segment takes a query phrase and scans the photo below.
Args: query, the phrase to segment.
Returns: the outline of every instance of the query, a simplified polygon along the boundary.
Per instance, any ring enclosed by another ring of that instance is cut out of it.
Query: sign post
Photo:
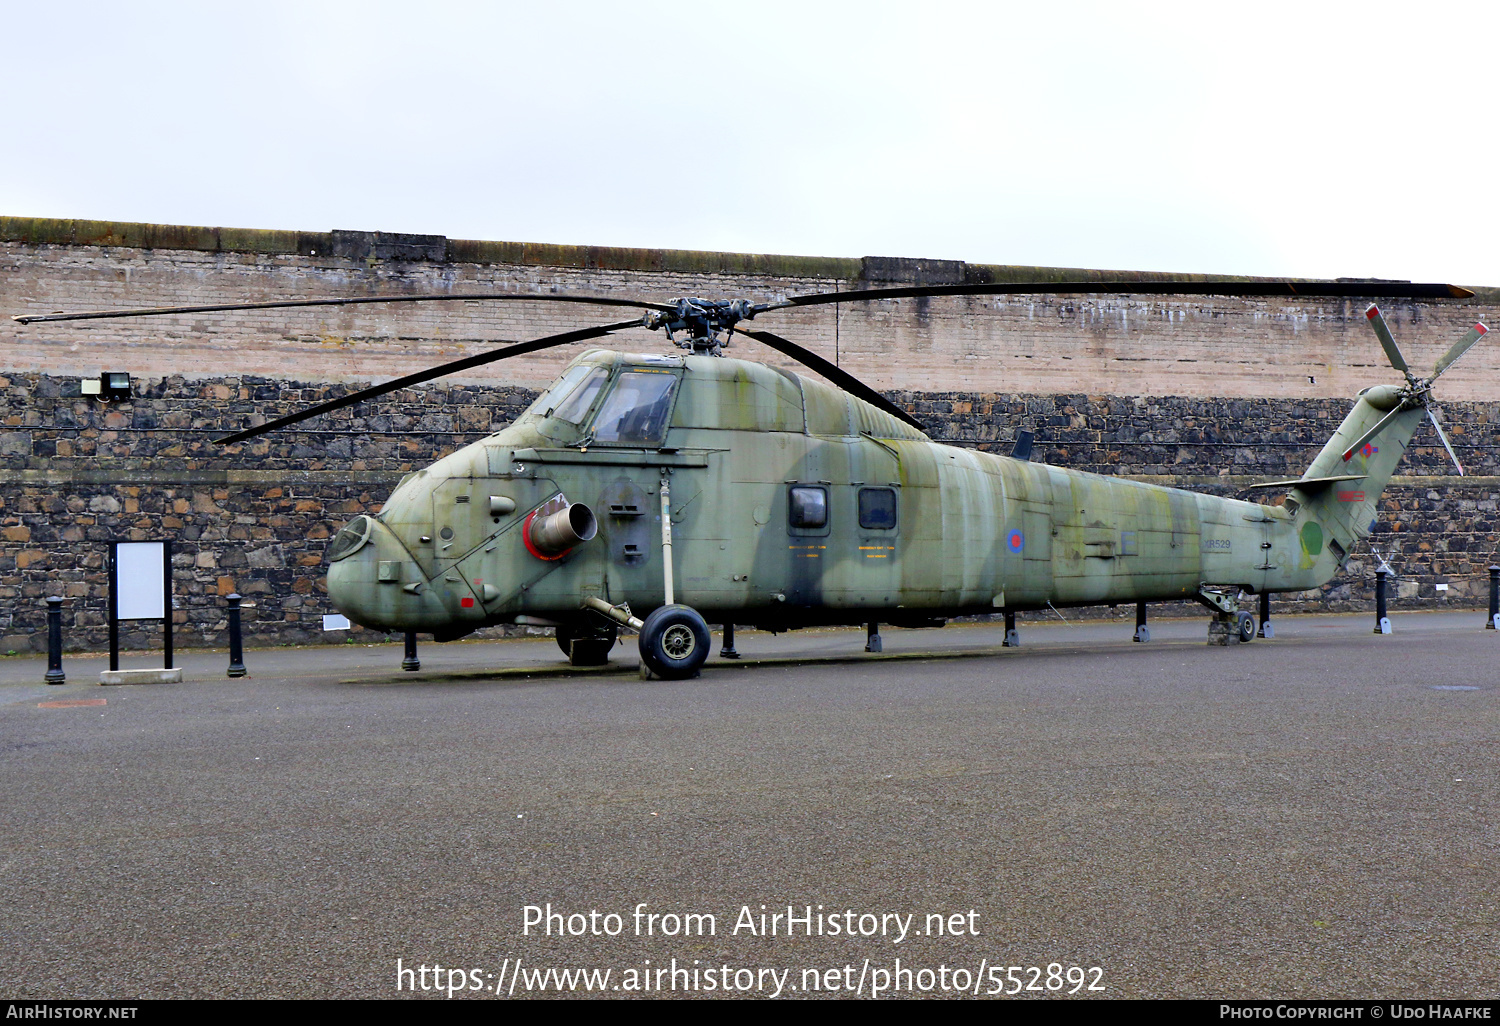
[[[171,541],[137,542],[117,542],[111,542],[109,566],[109,617],[110,671],[119,671],[119,621],[161,619],[163,624],[164,648],[164,669],[173,669],[171,574]]]

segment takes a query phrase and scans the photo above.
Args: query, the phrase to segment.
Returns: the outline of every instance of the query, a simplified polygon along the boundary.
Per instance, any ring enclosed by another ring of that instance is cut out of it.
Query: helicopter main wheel
[[[597,666],[607,664],[609,653],[617,641],[618,631],[613,626],[603,627],[569,625],[565,624],[556,628],[556,641],[573,666]]]
[[[1254,640],[1256,636],[1256,623],[1253,615],[1247,611],[1240,611],[1236,617],[1236,626],[1239,643],[1248,643]]]
[[[682,605],[672,605],[659,608],[646,617],[640,632],[639,647],[642,661],[651,672],[664,679],[677,680],[695,677],[710,653],[710,636],[706,622],[693,608]]]

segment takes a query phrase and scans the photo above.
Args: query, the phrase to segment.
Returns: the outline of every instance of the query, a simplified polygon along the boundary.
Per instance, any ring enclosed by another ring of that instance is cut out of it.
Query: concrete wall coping
[[[665,272],[932,284],[967,282],[1045,282],[1115,280],[1263,281],[1280,280],[1253,276],[966,263],[962,261],[880,257],[850,258],[449,239],[443,236],[342,230],[317,232],[0,216],[0,243],[281,255],[368,262],[432,262],[521,265],[645,272]],[[1474,289],[1487,299],[1500,295],[1500,289]]]

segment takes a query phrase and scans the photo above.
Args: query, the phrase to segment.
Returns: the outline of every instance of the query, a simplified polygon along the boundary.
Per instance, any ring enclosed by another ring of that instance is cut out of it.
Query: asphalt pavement
[[[508,998],[547,993],[672,996],[984,995],[1017,989],[1021,997],[1496,998],[1497,978],[1496,750],[1500,639],[1478,612],[1396,614],[1393,636],[1372,636],[1371,617],[1280,617],[1275,638],[1227,648],[1205,645],[1206,619],[1153,622],[1150,644],[1130,643],[1131,621],[1023,624],[1022,647],[1002,650],[998,624],[884,633],[885,654],[865,655],[863,631],[740,632],[738,663],[714,657],[697,680],[639,680],[632,642],[601,673],[570,670],[550,638],[422,646],[420,672],[402,672],[400,644],[247,651],[248,678],[227,680],[225,652],[179,651],[183,683],[101,688],[101,657],[68,657],[66,685],[43,685],[44,659],[0,658],[0,996],[13,998],[346,997]]]

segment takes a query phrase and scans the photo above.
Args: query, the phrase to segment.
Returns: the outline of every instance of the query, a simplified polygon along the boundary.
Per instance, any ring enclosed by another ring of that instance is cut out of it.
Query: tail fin
[[[1292,490],[1292,498],[1298,505],[1297,518],[1305,522],[1300,528],[1305,558],[1310,568],[1325,544],[1333,556],[1336,570],[1358,542],[1368,536],[1375,526],[1378,500],[1408,448],[1425,412],[1421,405],[1405,406],[1400,390],[1390,386],[1376,386],[1362,391],[1351,411]]]
[[[1378,498],[1393,474],[1423,417],[1428,416],[1460,474],[1465,473],[1444,433],[1429,399],[1433,382],[1488,332],[1485,324],[1477,323],[1437,361],[1432,377],[1420,379],[1413,374],[1378,307],[1372,304],[1365,313],[1392,366],[1406,377],[1406,389],[1383,384],[1363,390],[1348,416],[1298,482],[1290,483],[1302,553],[1300,570],[1313,570],[1324,582],[1339,570],[1355,544],[1374,530]]]

